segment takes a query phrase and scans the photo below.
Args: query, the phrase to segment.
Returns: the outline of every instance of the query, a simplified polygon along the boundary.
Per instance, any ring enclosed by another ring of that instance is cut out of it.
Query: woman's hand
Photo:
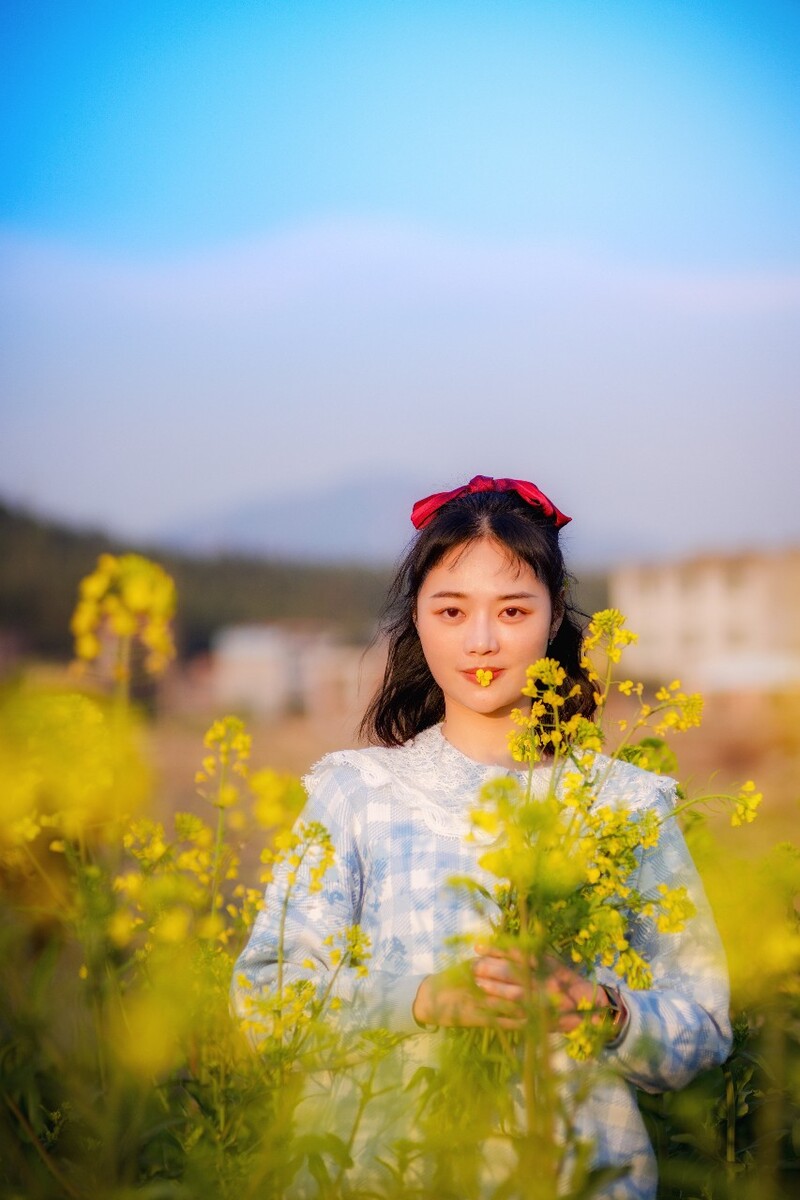
[[[461,963],[440,973],[427,976],[419,986],[412,1008],[413,1015],[418,1024],[451,1027],[495,1027],[508,1030],[522,1029],[525,1024],[525,1013],[520,1000],[521,990],[509,982],[509,964],[495,956]],[[482,964],[482,975],[477,973],[478,964]]]
[[[554,1030],[567,1034],[578,1025],[589,1010],[597,1010],[597,1020],[605,1019],[612,1011],[608,996],[603,988],[580,974],[554,956],[545,956],[539,964],[533,957],[528,963],[530,982],[527,986],[533,989],[543,985],[555,1015]],[[475,950],[478,957],[473,969],[477,985],[492,995],[503,995],[508,1001],[523,1005],[525,996],[524,959],[521,953],[478,945]]]
[[[543,986],[555,1013],[554,1029],[565,1034],[575,1028],[583,1018],[588,1007],[597,1010],[597,1020],[604,1020],[611,1015],[611,1006],[604,989],[588,980],[556,958],[548,956],[539,964],[530,958],[526,964],[521,953],[478,945],[475,960],[426,978],[418,990],[413,1007],[413,1014],[418,1023],[445,1026],[478,1027],[493,1026],[511,1030],[524,1028],[526,995],[530,996],[536,988]]]

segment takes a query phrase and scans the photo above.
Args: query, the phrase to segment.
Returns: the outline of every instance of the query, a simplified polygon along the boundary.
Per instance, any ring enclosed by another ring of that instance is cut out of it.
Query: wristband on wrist
[[[616,1042],[621,1036],[627,1023],[628,1012],[619,992],[613,987],[603,985],[603,990],[606,996],[611,1016],[610,1023],[610,1042]]]

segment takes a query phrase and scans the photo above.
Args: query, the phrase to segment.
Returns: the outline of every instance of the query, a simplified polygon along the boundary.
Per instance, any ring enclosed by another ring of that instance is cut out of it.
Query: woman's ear
[[[563,596],[559,596],[553,608],[553,614],[549,634],[549,639],[552,643],[562,623],[565,612],[565,602]]]

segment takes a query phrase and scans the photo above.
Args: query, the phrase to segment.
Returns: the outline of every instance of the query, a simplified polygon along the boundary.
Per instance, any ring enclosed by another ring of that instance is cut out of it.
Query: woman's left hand
[[[476,949],[477,959],[473,967],[475,982],[488,997],[516,1005],[524,1005],[528,989],[543,985],[555,1011],[555,1029],[565,1034],[574,1029],[586,1015],[586,1005],[597,1011],[597,1020],[604,1020],[611,1015],[612,1009],[605,991],[601,986],[587,979],[553,956],[545,956],[542,960],[529,959],[527,964],[521,952],[478,945]],[[527,971],[530,983],[524,980]]]

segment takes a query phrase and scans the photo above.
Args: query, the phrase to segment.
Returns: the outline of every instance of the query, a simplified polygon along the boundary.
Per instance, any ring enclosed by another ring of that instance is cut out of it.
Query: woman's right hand
[[[519,965],[504,957],[482,955],[441,972],[427,976],[419,986],[412,1008],[413,1015],[418,1024],[449,1027],[495,1027],[508,1030],[522,1029],[526,1023],[523,1005],[524,992]]]

